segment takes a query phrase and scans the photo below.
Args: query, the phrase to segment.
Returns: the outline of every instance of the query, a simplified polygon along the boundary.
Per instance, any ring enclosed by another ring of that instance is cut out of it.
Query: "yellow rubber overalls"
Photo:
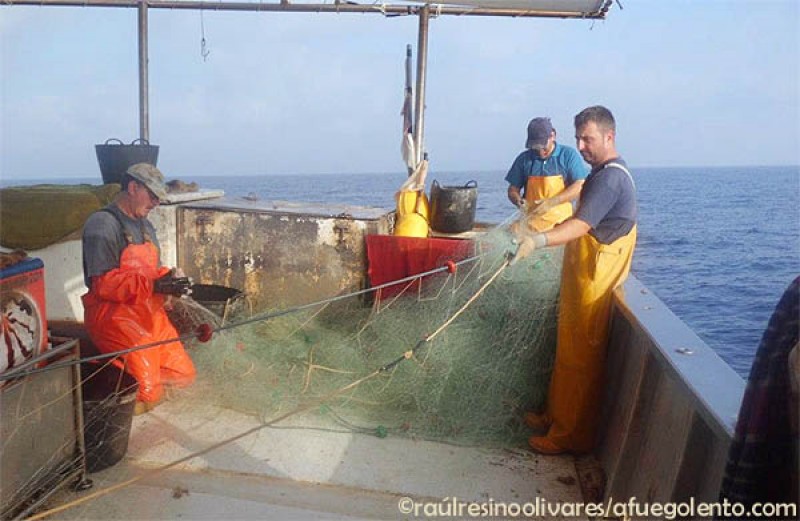
[[[613,290],[624,282],[629,272],[637,235],[637,228],[635,224],[630,231],[610,244],[602,244],[588,234],[567,244],[565,248],[560,295],[557,350],[548,396],[548,414],[553,422],[546,436],[559,447],[575,452],[586,452],[593,448],[602,391]],[[611,163],[607,165],[621,168],[630,176],[629,171],[620,165]]]
[[[552,197],[562,192],[565,188],[564,179],[562,175],[556,175],[554,176],[529,176],[526,183],[525,198],[526,204],[531,208],[534,201],[540,200]],[[559,205],[553,208],[544,214],[533,219],[529,225],[535,232],[542,232],[550,229],[572,216],[573,212],[572,204],[568,202]]]

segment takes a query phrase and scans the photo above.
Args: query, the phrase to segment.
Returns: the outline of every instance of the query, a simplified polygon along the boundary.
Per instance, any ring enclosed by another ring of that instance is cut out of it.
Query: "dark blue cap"
[[[554,129],[549,118],[539,117],[531,120],[527,128],[528,136],[526,143],[526,148],[535,149],[541,148],[545,146]]]

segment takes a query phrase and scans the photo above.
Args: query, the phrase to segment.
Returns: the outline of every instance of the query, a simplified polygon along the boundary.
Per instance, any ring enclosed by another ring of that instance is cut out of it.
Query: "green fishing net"
[[[531,434],[522,421],[523,412],[543,408],[554,358],[562,249],[547,248],[506,267],[509,252],[517,250],[508,232],[500,227],[476,239],[475,257],[463,262],[453,274],[446,270],[422,277],[418,284],[401,283],[398,294],[371,292],[341,296],[293,310],[254,310],[241,305],[217,315],[190,298],[172,302],[170,318],[190,338],[201,324],[211,324],[217,331],[208,344],[189,339],[186,344],[198,372],[194,384],[184,389],[168,388],[169,398],[184,411],[205,410],[210,406],[237,411],[272,427],[337,430],[486,447],[517,447]],[[27,378],[5,384],[3,406],[6,443],[0,449],[0,457],[7,459],[11,441],[24,444],[25,424],[39,421],[40,410],[64,411],[75,399],[68,385],[70,370],[64,369],[61,394],[53,400]],[[127,447],[130,426],[122,423],[134,406],[134,395],[114,384],[104,400],[83,409],[89,461],[105,462],[105,450]],[[23,512],[38,491],[55,487],[66,474],[82,467],[81,455],[60,459],[72,439],[66,441],[35,473],[13,482],[13,491],[0,513]],[[84,392],[101,367],[112,367],[110,359],[81,374]],[[14,396],[45,400],[31,411],[10,399]]]
[[[543,408],[554,356],[562,252],[559,247],[538,251],[512,266],[502,269],[507,253],[515,249],[507,232],[499,228],[478,240],[478,259],[461,265],[455,274],[444,272],[424,277],[419,285],[407,287],[398,295],[382,299],[374,293],[342,299],[298,312],[251,322],[216,334],[211,342],[190,348],[199,375],[196,383],[184,392],[186,401],[200,400],[256,416],[266,422],[306,404],[313,404],[312,413],[345,429],[384,436],[395,435],[485,446],[514,446],[530,434],[521,421],[523,412]],[[396,365],[333,397],[336,391],[401,358]],[[464,311],[429,341],[420,344],[472,299]],[[500,274],[475,298],[476,294],[498,270]]]

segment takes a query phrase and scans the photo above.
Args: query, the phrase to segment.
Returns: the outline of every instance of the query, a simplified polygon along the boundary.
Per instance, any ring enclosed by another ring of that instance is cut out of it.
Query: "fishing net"
[[[180,402],[181,411],[202,410],[210,405],[252,415],[266,425],[302,410],[304,414],[295,416],[291,427],[332,428],[384,436],[398,436],[488,447],[519,446],[530,433],[521,420],[523,412],[543,407],[554,356],[562,250],[556,247],[538,251],[507,267],[508,252],[516,250],[507,229],[495,229],[476,240],[475,256],[460,263],[455,273],[444,270],[421,278],[418,284],[404,282],[390,298],[377,291],[343,296],[296,310],[254,313],[245,305],[230,313],[228,297],[222,309],[208,310],[205,303],[183,298],[171,303],[170,316],[182,334],[197,332],[200,324],[209,324],[218,331],[209,343],[185,342],[197,368],[197,381],[185,389],[169,389],[168,399]],[[74,367],[51,362],[22,379],[0,379],[1,457],[5,463],[2,477],[6,484],[0,518],[32,511],[48,498],[46,493],[76,479],[82,467],[71,437],[40,436],[36,460],[13,447],[26,446],[29,433],[37,431],[41,414],[58,414],[72,425],[65,413],[75,401]],[[83,361],[79,377],[83,395],[83,424],[90,472],[115,464],[126,452],[137,386],[111,359]]]
[[[201,324],[208,324],[213,327],[216,328],[222,325],[224,319],[218,314],[213,312],[192,298],[183,297],[185,298],[173,299],[167,306],[167,312],[170,320],[180,335],[186,335],[196,331]],[[197,339],[191,339],[184,342],[184,344],[197,345]]]
[[[190,351],[198,370],[198,381],[181,395],[186,401],[199,400],[270,420],[303,405],[320,401],[312,410],[315,415],[347,429],[380,435],[398,435],[468,444],[514,446],[530,434],[520,420],[524,411],[541,409],[547,391],[555,347],[558,290],[560,282],[561,249],[555,248],[538,252],[503,270],[507,252],[515,250],[508,233],[500,229],[490,232],[478,242],[476,259],[462,264],[455,274],[444,272],[424,277],[420,284],[404,286],[402,292],[389,298],[354,296],[298,312],[252,322],[218,333],[210,343]],[[497,271],[499,276],[431,341],[421,343],[408,359],[402,358],[461,309]],[[402,357],[397,365],[333,398],[331,393]]]

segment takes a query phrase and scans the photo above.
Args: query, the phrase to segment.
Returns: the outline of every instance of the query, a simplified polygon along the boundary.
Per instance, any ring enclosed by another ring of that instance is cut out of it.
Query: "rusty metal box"
[[[198,283],[219,284],[243,290],[255,311],[280,308],[317,301],[335,295],[363,289],[367,284],[365,235],[390,233],[394,213],[384,209],[334,204],[300,203],[281,201],[251,201],[240,198],[225,197],[211,201],[184,204],[180,207],[178,218],[178,265]]]

